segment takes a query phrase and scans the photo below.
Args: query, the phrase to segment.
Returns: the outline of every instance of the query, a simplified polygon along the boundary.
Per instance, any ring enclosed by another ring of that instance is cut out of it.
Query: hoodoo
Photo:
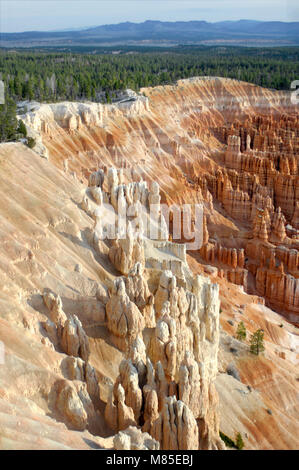
[[[298,107],[290,102],[288,93],[269,90],[237,80],[211,77],[192,78],[170,85],[142,89],[140,94],[131,92],[132,99],[113,104],[75,103],[36,104],[33,110],[19,116],[36,142],[33,151],[21,143],[0,144],[0,265],[1,275],[0,350],[0,448],[44,449],[195,450],[222,450],[240,432],[246,449],[296,449],[299,435],[298,390],[299,254],[299,122]],[[260,328],[264,333],[265,352],[257,357],[250,352],[250,336]],[[243,321],[247,338],[238,339],[237,328]],[[202,207],[203,215],[198,226],[196,206]],[[188,217],[181,208],[191,207]],[[191,249],[193,239],[202,241]],[[111,465],[125,462],[113,459]]]

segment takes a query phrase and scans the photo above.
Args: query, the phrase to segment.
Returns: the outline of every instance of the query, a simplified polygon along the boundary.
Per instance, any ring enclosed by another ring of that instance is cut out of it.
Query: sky
[[[179,0],[58,0],[0,0],[0,32],[16,32],[38,30],[46,31],[96,26],[106,24],[113,24],[128,21],[141,23],[146,20],[177,21],[202,20],[213,22],[225,20],[252,19],[258,20],[299,21],[299,4],[298,0],[243,0]]]

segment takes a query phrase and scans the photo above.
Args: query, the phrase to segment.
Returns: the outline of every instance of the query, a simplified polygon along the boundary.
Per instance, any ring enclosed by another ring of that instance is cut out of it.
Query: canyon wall
[[[1,296],[0,339],[5,347],[5,361],[0,366],[0,405],[3,416],[0,447],[35,448],[198,449],[221,449],[225,446],[219,438],[220,429],[229,435],[241,430],[248,448],[296,448],[298,431],[296,404],[297,330],[263,304],[267,304],[293,322],[298,322],[298,113],[287,92],[275,92],[234,80],[206,77],[180,81],[175,85],[142,90],[143,95],[132,94],[127,102],[110,106],[86,103],[35,104],[23,118],[30,133],[38,139],[34,152],[19,144],[0,145],[1,211]],[[195,250],[186,251],[186,232],[175,241],[161,214],[161,206],[165,204],[203,204],[203,245]],[[247,346],[235,340],[235,327],[242,319],[251,334],[259,327],[265,329],[266,353],[262,358],[251,358]],[[126,236],[111,236],[113,227],[106,223],[114,210],[116,228],[120,223],[119,210],[126,205],[133,207]],[[137,216],[142,205],[146,208],[144,221],[150,221],[149,204],[155,204],[159,227],[156,238],[151,239]],[[229,374],[238,367],[240,373]]]

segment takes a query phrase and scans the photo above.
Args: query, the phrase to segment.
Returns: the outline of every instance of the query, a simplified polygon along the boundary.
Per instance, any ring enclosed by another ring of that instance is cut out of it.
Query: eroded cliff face
[[[80,181],[86,182],[91,172],[113,166],[125,170],[133,180],[155,181],[158,174],[163,203],[187,203],[204,202],[208,237],[205,248],[195,255],[203,261],[217,265],[220,276],[244,287],[248,292],[263,296],[267,304],[294,322],[298,321],[298,262],[292,261],[290,270],[289,255],[294,260],[294,250],[298,251],[298,208],[299,190],[298,167],[298,109],[292,104],[289,92],[277,92],[234,80],[206,77],[179,81],[176,85],[141,90],[142,94],[133,96],[127,102],[110,106],[68,103],[41,106],[25,116],[25,122],[38,134],[49,160],[69,174],[75,174]],[[269,254],[285,247],[287,253],[282,256],[283,274],[269,272]],[[227,257],[226,250],[244,250],[245,256],[243,266]],[[266,243],[264,270],[259,269],[259,241]],[[279,290],[274,299],[271,290]]]
[[[298,316],[298,116],[287,95],[231,80],[207,78],[181,81],[175,86],[141,90],[144,94],[119,105],[108,106],[70,103],[38,106],[23,118],[29,129],[39,140],[35,153],[18,144],[0,145],[1,213],[1,294],[0,339],[6,354],[0,366],[1,448],[220,449],[219,429],[231,437],[241,431],[247,449],[293,449],[298,447],[298,330],[264,305],[265,303],[296,323]],[[159,205],[163,203],[204,203],[203,247],[187,253],[185,245],[173,242],[164,226],[155,240],[133,235],[135,212],[130,215],[131,226],[125,238],[103,240],[98,221],[105,219],[105,203],[118,211],[125,203],[145,206],[147,219],[149,204],[155,204],[159,221],[163,221]],[[239,320],[244,320],[248,333],[262,327],[265,332],[266,353],[255,359],[249,352],[249,347],[234,338]]]

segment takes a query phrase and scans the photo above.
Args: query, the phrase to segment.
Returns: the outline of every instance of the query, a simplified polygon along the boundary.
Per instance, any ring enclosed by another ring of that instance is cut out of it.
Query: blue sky
[[[249,0],[245,2],[241,0],[179,0],[71,0],[0,0],[0,31],[5,32],[15,32],[33,30],[51,30],[92,26],[122,22],[126,21],[139,22],[149,19],[153,20],[172,21],[204,20],[213,22],[224,20],[252,19],[263,20],[299,21],[299,0]]]

